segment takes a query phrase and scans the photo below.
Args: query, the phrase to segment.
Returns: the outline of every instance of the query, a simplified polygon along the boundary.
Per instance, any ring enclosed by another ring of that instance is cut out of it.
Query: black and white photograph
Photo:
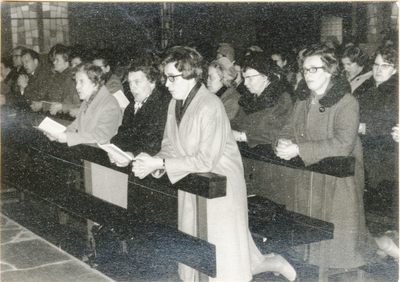
[[[4,282],[257,282],[290,281],[317,282],[391,282],[399,281],[399,9],[399,2],[379,1],[327,2],[253,2],[169,1],[165,2],[97,1],[57,2],[2,1],[1,6],[1,178],[0,280]]]

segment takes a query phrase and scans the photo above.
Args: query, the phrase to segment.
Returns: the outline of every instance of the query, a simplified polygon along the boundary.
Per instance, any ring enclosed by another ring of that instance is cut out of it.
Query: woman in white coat
[[[156,156],[152,157],[145,153],[138,155],[132,169],[137,177],[143,178],[152,173],[156,178],[166,172],[171,182],[175,183],[190,173],[203,173],[210,172],[227,176],[227,196],[215,199],[208,200],[208,241],[216,246],[216,253],[217,275],[212,281],[251,281],[252,275],[268,271],[278,272],[291,281],[295,279],[296,273],[292,266],[281,256],[276,254],[262,255],[255,245],[248,228],[248,218],[246,188],[242,163],[240,153],[230,127],[230,123],[220,99],[209,91],[201,82],[202,74],[202,57],[196,50],[186,47],[177,46],[171,49],[169,56],[163,61],[163,67],[167,80],[166,84],[173,98],[169,105],[167,121],[161,150]],[[196,236],[196,199],[194,194],[179,191],[178,198],[178,229],[190,235]],[[184,265],[179,265],[179,275],[183,281],[198,281],[198,272]]]

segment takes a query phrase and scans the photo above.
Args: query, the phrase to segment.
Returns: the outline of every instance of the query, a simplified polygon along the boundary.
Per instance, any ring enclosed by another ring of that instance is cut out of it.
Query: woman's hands
[[[276,152],[277,156],[285,160],[289,160],[299,155],[299,149],[297,144],[292,144],[294,143],[290,140],[286,139],[280,139],[276,148]]]
[[[108,156],[110,160],[110,162],[114,164],[119,167],[125,167],[129,165],[130,161],[128,160],[119,161],[115,158],[114,157],[112,154],[108,153]],[[133,158],[134,158],[134,155],[130,152],[125,152],[125,153]]]
[[[140,153],[135,159],[132,166],[132,172],[134,172],[135,176],[140,178],[141,179],[142,179],[154,171],[163,168],[163,160],[159,158],[152,157],[146,153]]]

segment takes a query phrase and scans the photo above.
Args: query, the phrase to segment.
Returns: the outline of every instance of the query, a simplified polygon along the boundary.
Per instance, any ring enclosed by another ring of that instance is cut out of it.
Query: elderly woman
[[[101,68],[91,64],[86,64],[78,67],[78,71],[75,76],[76,83],[76,87],[79,97],[83,101],[76,119],[67,128],[65,132],[48,136],[52,140],[56,140],[59,142],[68,144],[68,146],[72,146],[84,143],[95,143],[104,144],[109,142],[112,137],[116,134],[119,125],[121,124],[122,116],[121,110],[117,100],[114,98],[103,84]]]
[[[143,151],[153,155],[160,151],[163,134],[167,118],[168,105],[171,97],[164,87],[159,84],[160,74],[155,63],[154,57],[150,55],[146,55],[137,58],[132,62],[128,72],[128,78],[130,89],[134,99],[134,103],[130,103],[125,110],[122,124],[118,130],[118,134],[111,139],[111,143],[117,146],[128,154],[132,155],[136,155]],[[129,162],[117,162],[113,156],[109,155],[110,161],[118,166],[127,166]]]
[[[396,126],[399,122],[398,55],[398,48],[392,45],[384,45],[377,49],[374,58],[373,75],[370,79],[372,86],[359,98],[360,108],[360,125],[359,132],[363,142],[364,148],[364,157],[366,176],[366,192],[365,203],[372,211],[394,218],[398,218],[399,177],[398,160],[398,144],[396,141]]]
[[[367,81],[372,75],[372,71],[368,65],[369,63],[369,58],[367,54],[362,51],[359,47],[351,46],[345,48],[342,55],[341,60],[344,69],[344,73],[347,79],[351,86],[351,93],[357,98],[361,96],[371,85]]]
[[[245,80],[245,85],[249,91],[249,93],[241,95],[239,102],[240,109],[231,123],[236,142],[246,142],[248,146],[252,148],[262,144],[271,145],[276,138],[278,134],[286,122],[290,114],[292,107],[292,101],[290,96],[286,91],[286,83],[281,80],[274,74],[275,66],[271,58],[263,53],[259,52],[251,52],[245,59],[243,66],[243,76]],[[285,197],[279,181],[276,176],[281,168],[269,163],[248,158],[243,158],[243,162],[245,173],[245,177],[249,194],[256,194],[267,198],[280,204],[285,204]]]
[[[369,136],[383,138],[386,140],[390,140],[391,128],[399,123],[398,120],[398,109],[399,105],[398,98],[398,54],[397,49],[393,46],[382,46],[377,50],[373,66],[373,76],[370,80],[373,85],[359,98],[360,106],[360,120],[361,124],[360,129],[360,133]]]
[[[278,78],[273,72],[275,68],[272,60],[263,53],[254,52],[245,58],[243,69],[243,76],[245,80],[245,85],[251,93],[240,97],[239,102],[240,109],[235,117],[231,122],[236,141],[243,142],[247,142],[251,148],[259,144],[271,144],[285,123],[289,115],[292,108],[292,102],[290,96],[286,91],[285,85],[280,82]]]
[[[327,157],[344,156],[352,156],[356,160],[354,176],[342,178],[311,172],[296,170],[294,175],[286,177],[295,177],[296,183],[294,190],[293,203],[288,204],[288,208],[305,215],[334,223],[334,239],[311,244],[307,250],[310,263],[316,265],[324,265],[329,268],[355,268],[365,264],[363,250],[369,236],[366,229],[363,205],[364,177],[361,141],[357,133],[359,121],[359,109],[357,99],[350,94],[350,88],[346,80],[337,76],[338,63],[331,50],[324,46],[311,46],[304,54],[302,70],[305,78],[306,88],[299,89],[300,93],[289,122],[280,133],[276,152],[279,157],[286,160],[299,156],[307,166],[314,164]],[[386,243],[388,238],[381,239]]]
[[[171,182],[175,183],[190,173],[201,173],[210,172],[226,176],[227,180],[227,191],[226,196],[208,201],[208,216],[207,220],[208,234],[208,241],[216,246],[217,277],[211,281],[250,281],[253,274],[269,271],[278,272],[290,280],[294,280],[296,276],[295,271],[287,261],[279,255],[271,254],[263,256],[255,245],[248,228],[246,187],[243,175],[243,170],[240,153],[231,131],[229,120],[225,112],[223,104],[217,96],[213,94],[200,82],[202,77],[202,56],[196,51],[188,47],[177,46],[171,49],[169,56],[163,62],[164,72],[167,78],[166,85],[173,97],[169,105],[168,116],[161,150],[154,158],[142,152],[136,159],[133,166],[133,171],[137,177],[143,178],[154,171],[153,176],[159,176],[162,172],[166,172]],[[178,191],[178,229],[196,237],[196,199],[195,195],[182,191]],[[198,273],[194,270],[186,266],[180,265],[179,274],[183,281],[195,281]]]
[[[237,76],[237,72],[232,62],[228,58],[222,57],[218,59],[211,62],[208,68],[207,87],[210,92],[216,94],[221,100],[224,106],[229,119],[232,120],[235,116],[239,109],[238,101],[240,97],[240,95],[232,85],[234,80]]]

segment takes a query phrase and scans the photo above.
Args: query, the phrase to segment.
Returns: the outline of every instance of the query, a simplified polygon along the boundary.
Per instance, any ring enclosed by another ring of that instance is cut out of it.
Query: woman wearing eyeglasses
[[[298,100],[295,105],[288,124],[282,130],[277,141],[276,154],[285,161],[299,156],[307,166],[314,164],[327,157],[350,156],[355,157],[355,172],[354,176],[340,178],[322,174],[291,169],[290,174],[281,177],[294,177],[296,184],[290,197],[293,201],[287,203],[287,208],[296,212],[315,218],[334,223],[334,232],[333,239],[295,248],[302,257],[306,256],[311,264],[333,268],[355,268],[364,265],[368,254],[379,251],[393,256],[398,248],[389,237],[372,238],[366,228],[363,203],[364,183],[364,173],[362,145],[358,134],[359,120],[359,106],[356,98],[350,94],[351,90],[347,80],[339,76],[337,72],[338,62],[331,50],[324,46],[317,45],[309,48],[304,53],[302,69],[306,84],[298,89]]]
[[[245,142],[251,147],[261,144],[271,144],[276,139],[277,135],[286,122],[292,108],[292,102],[285,86],[274,73],[275,66],[271,58],[260,52],[253,52],[246,57],[243,66],[243,77],[245,81],[245,85],[251,94],[245,94],[240,97],[239,102],[240,109],[235,117],[231,122],[236,141]]]
[[[231,122],[233,131],[236,141],[242,142],[241,146],[246,147],[246,143],[249,147],[253,148],[261,144],[272,144],[285,124],[290,114],[292,107],[292,100],[286,89],[286,84],[280,80],[274,73],[276,67],[270,56],[260,52],[251,52],[245,59],[243,65],[243,73],[244,83],[249,91],[241,96],[238,102],[240,107],[235,117]],[[285,194],[281,187],[275,183],[280,181],[278,176],[281,168],[266,162],[255,160],[248,158],[243,158],[243,163],[248,189],[248,194],[256,194],[267,198],[280,204],[285,204]],[[266,183],[272,183],[267,186]]]
[[[167,80],[166,85],[173,98],[169,105],[168,116],[161,150],[156,156],[152,157],[145,153],[138,154],[132,170],[138,178],[143,178],[152,173],[156,178],[166,172],[170,181],[174,183],[191,173],[203,173],[210,172],[226,176],[227,180],[227,196],[207,201],[207,213],[208,241],[216,246],[216,258],[217,276],[209,281],[248,281],[252,280],[252,275],[268,271],[273,271],[281,274],[292,281],[296,278],[296,272],[292,267],[282,256],[273,254],[263,256],[255,245],[248,228],[248,218],[246,186],[243,175],[243,170],[240,152],[232,134],[230,123],[221,100],[201,83],[202,75],[202,56],[192,48],[179,46],[171,49],[169,55],[163,62],[163,69]],[[193,236],[197,236],[196,195],[178,190],[178,229]],[[199,281],[198,272],[188,266],[179,265],[179,277],[184,281]]]
[[[393,46],[388,46],[384,45],[377,50],[373,66],[373,77],[370,79],[373,86],[366,91],[359,99],[360,105],[360,132],[361,134],[391,141],[391,132],[392,127],[399,123],[398,120],[398,94],[398,54],[397,49]]]
[[[396,139],[396,128],[398,129],[399,120],[398,57],[398,48],[392,45],[384,45],[376,51],[373,67],[373,77],[370,79],[373,86],[366,91],[359,99],[360,105],[360,135],[362,139],[364,147],[364,161],[366,173],[366,193],[365,202],[367,207],[371,207],[371,211],[396,219],[398,218],[399,188],[398,139]],[[387,251],[382,252],[398,259],[399,251],[398,246],[399,240],[397,231],[386,233],[377,241],[381,248],[395,250],[395,252]]]
[[[366,229],[363,205],[364,175],[361,140],[358,135],[359,111],[357,99],[352,96],[350,86],[346,79],[338,75],[338,62],[331,50],[322,45],[315,45],[305,50],[302,61],[302,70],[304,77],[304,82],[297,90],[298,98],[288,123],[279,135],[276,150],[276,155],[287,161],[299,155],[307,167],[328,157],[343,156],[353,156],[356,160],[354,176],[342,178],[311,172],[296,170],[291,170],[291,175],[283,175],[282,177],[294,177],[296,184],[290,196],[291,202],[287,202],[287,208],[296,212],[315,218],[334,223],[334,239],[315,243],[295,249],[302,255],[306,256],[310,263],[319,266],[324,265],[329,268],[354,268],[364,265],[364,258],[359,248],[365,240]]]

